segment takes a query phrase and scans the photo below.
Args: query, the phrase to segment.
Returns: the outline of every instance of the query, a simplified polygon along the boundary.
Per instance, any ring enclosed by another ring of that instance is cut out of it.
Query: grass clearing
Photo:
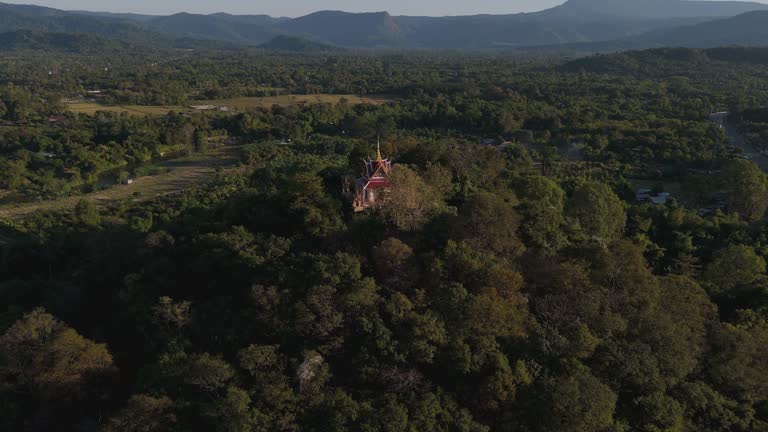
[[[213,105],[233,108],[243,111],[255,108],[269,108],[275,105],[287,107],[301,105],[323,103],[336,104],[345,99],[350,105],[369,104],[379,105],[385,103],[390,99],[380,96],[337,95],[327,94],[317,94],[315,95],[292,95],[257,97],[245,97],[200,101],[193,101],[188,105]],[[74,102],[66,104],[67,109],[72,112],[92,115],[99,111],[113,112],[141,116],[162,116],[172,111],[179,112],[187,112],[192,111],[189,107],[181,106],[147,106],[125,105],[105,105],[94,102]]]
[[[39,210],[45,211],[56,210],[71,210],[83,198],[99,206],[105,206],[120,200],[145,201],[159,196],[178,193],[188,188],[203,184],[215,176],[217,169],[222,169],[224,174],[234,172],[240,169],[239,146],[223,146],[212,150],[205,156],[186,157],[162,161],[152,165],[163,172],[157,175],[136,178],[132,185],[117,185],[107,189],[79,196],[68,197],[56,200],[15,204],[0,205],[0,218],[17,219]]]

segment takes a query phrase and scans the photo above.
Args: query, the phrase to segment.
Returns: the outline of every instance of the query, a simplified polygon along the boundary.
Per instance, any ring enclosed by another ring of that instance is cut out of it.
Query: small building
[[[664,205],[668,202],[671,197],[671,193],[664,192],[654,195],[651,189],[646,188],[642,188],[637,190],[635,195],[637,203],[649,203],[659,205]]]
[[[106,96],[103,91],[99,90],[89,90],[87,91],[86,92],[87,96],[93,99],[96,99],[103,98]]]
[[[218,108],[218,106],[214,105],[191,105],[190,108],[197,111],[207,111],[214,110]]]
[[[231,110],[229,107],[216,105],[204,104],[206,105],[193,105],[189,107],[191,109],[197,111],[215,111],[228,112]]]
[[[129,178],[123,181],[124,186],[125,185],[132,185],[135,181],[135,179],[131,178]]]
[[[669,193],[659,193],[658,195],[654,197],[650,197],[650,202],[657,205],[665,205],[671,196]]]
[[[390,191],[390,183],[389,178],[392,171],[392,164],[390,160],[382,157],[380,147],[380,143],[377,143],[377,154],[376,158],[365,161],[365,175],[357,180],[354,185],[355,189],[353,193],[348,179],[345,179],[344,188],[344,194],[351,202],[355,212],[361,212],[370,209],[381,208],[384,204],[387,193]]]

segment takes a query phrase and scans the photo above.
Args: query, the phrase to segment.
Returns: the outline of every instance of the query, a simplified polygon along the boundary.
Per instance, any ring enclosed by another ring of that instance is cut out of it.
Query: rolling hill
[[[26,30],[21,30],[12,32],[0,33],[0,51],[4,52],[23,51],[30,51],[65,52],[82,54],[112,52],[124,52],[131,49],[138,49],[138,47],[123,41],[84,34],[62,33],[51,33]]]
[[[662,46],[674,46],[708,48],[718,46],[737,45],[750,46],[768,45],[768,11],[753,11],[730,18],[722,19],[650,34],[638,39]]]
[[[227,39],[210,38],[222,42],[201,41],[180,33],[170,32],[151,27],[134,19],[130,19],[121,14],[111,14],[72,12],[37,6],[15,5],[0,3],[0,33],[4,33],[7,37],[20,43],[25,40],[38,40],[43,43],[29,46],[48,46],[52,49],[63,48],[65,44],[58,44],[51,35],[56,35],[70,44],[68,50],[78,50],[71,44],[80,43],[84,44],[82,49],[89,50],[99,43],[115,47],[119,45],[99,39],[106,39],[115,42],[160,48],[230,48]],[[92,36],[92,38],[86,38],[81,36]]]
[[[155,18],[144,23],[147,27],[160,32],[179,34],[202,39],[212,39],[247,44],[256,44],[268,39],[275,35],[270,26],[281,21],[267,16],[236,16],[224,14],[203,15],[180,13],[171,16]]]
[[[768,47],[768,11],[754,11],[732,17],[710,20],[693,25],[688,25],[667,29],[663,29],[635,36],[606,41],[560,44],[536,47],[524,47],[527,49],[573,55],[617,52],[622,51],[669,47],[692,48],[701,48],[706,49],[720,47]]]
[[[401,44],[402,38],[400,27],[392,16],[388,12],[366,13],[351,13],[336,11],[321,11],[302,17],[286,21],[276,26],[275,30],[280,33],[297,35],[344,46],[374,47],[381,46],[397,46]]]
[[[142,23],[146,23],[159,17],[152,15],[147,15],[128,13],[116,13],[93,11],[88,11],[79,10],[75,11],[71,11],[71,13],[82,15],[126,20]]]
[[[627,51],[618,53],[589,56],[569,61],[560,66],[560,70],[570,72],[585,72],[632,77],[643,79],[654,77],[676,77],[689,76],[693,70],[709,70],[709,73],[724,73],[747,64],[768,64],[768,47],[723,47],[702,49],[698,48],[686,48],[682,47],[674,48],[665,47],[652,49]]]
[[[583,50],[620,49],[668,45],[703,46],[768,43],[763,31],[764,13],[768,13],[768,5],[752,2],[664,0],[569,0],[562,5],[535,13],[441,17],[393,16],[386,12],[352,13],[337,11],[322,11],[298,18],[276,18],[264,15],[233,15],[222,13],[203,15],[184,13],[167,16],[158,16],[99,12],[65,11],[43,7],[0,4],[0,33],[23,31],[64,34],[85,34],[128,42],[170,47],[176,46],[181,39],[186,46],[215,47],[214,42],[256,46],[268,43],[277,36],[289,36],[331,46],[366,48],[470,49],[540,47],[544,49],[574,45]]]
[[[130,22],[121,20],[81,15],[44,7],[19,5],[12,5],[0,3],[0,32],[10,32],[23,30],[47,32],[91,34],[107,37],[130,39],[148,39],[152,37],[140,25]]]

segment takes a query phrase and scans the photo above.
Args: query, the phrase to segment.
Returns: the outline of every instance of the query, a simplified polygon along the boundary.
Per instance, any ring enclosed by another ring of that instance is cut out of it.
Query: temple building
[[[353,208],[355,212],[361,212],[370,209],[380,208],[384,203],[386,195],[389,191],[390,187],[389,177],[392,171],[392,164],[390,160],[382,157],[380,146],[380,141],[377,144],[377,154],[376,158],[365,161],[365,175],[357,180],[354,185],[354,192],[351,191],[351,186],[348,179],[345,179],[344,190],[345,195],[351,200]]]

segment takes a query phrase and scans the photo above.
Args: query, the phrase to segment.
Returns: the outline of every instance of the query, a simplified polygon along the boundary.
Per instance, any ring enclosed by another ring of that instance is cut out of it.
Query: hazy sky
[[[96,11],[129,12],[152,14],[170,14],[182,11],[196,13],[226,12],[240,14],[267,14],[275,16],[299,16],[319,10],[341,10],[353,12],[374,11],[388,11],[393,14],[416,15],[457,15],[487,13],[499,14],[541,10],[564,2],[566,0],[105,0],[1,0],[7,3],[34,4],[69,10],[79,9]]]

